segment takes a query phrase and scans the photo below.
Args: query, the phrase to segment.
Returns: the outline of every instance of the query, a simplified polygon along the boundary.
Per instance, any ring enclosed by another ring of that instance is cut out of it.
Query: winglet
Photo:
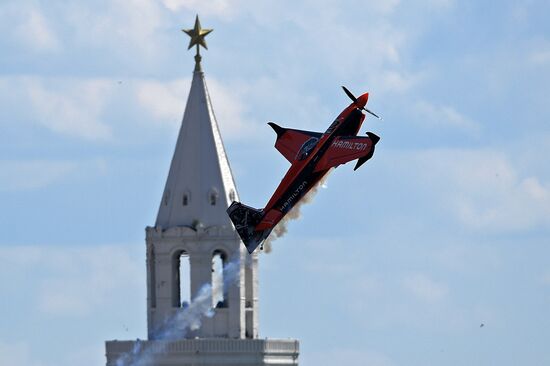
[[[276,133],[277,134],[277,138],[281,137],[281,136],[288,130],[278,125],[273,122],[268,122],[268,125],[271,126]]]

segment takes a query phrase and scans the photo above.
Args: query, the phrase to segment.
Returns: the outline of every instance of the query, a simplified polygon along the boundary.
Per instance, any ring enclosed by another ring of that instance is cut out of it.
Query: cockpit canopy
[[[306,159],[313,150],[317,144],[319,139],[316,137],[311,137],[305,142],[303,144],[297,154],[296,159],[297,160],[301,160],[299,161]]]

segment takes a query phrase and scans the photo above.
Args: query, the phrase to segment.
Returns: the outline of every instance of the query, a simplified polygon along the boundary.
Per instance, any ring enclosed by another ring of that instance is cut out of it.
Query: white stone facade
[[[202,286],[213,282],[213,271],[212,260],[215,253],[222,253],[226,261],[240,258],[238,279],[226,290],[225,307],[216,308],[213,318],[204,317],[200,329],[187,332],[187,338],[201,337],[211,337],[241,339],[258,337],[258,300],[257,255],[248,255],[234,229],[215,227],[194,229],[186,227],[177,227],[165,230],[159,227],[154,228],[148,227],[146,231],[147,259],[147,279],[148,297],[147,301],[148,317],[148,339],[155,339],[157,330],[161,328],[167,319],[173,318],[174,313],[182,310],[179,294],[180,286],[178,276],[178,258],[183,251],[189,257],[190,271],[190,294],[197,294]]]

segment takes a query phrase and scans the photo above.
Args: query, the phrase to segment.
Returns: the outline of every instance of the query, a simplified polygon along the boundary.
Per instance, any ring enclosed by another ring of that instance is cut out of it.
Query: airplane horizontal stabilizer
[[[379,137],[374,134],[369,132],[368,137],[352,136],[340,136],[335,138],[317,165],[314,171],[322,171],[348,162],[352,160],[359,159],[355,169],[356,169],[373,156],[375,144],[379,141]]]
[[[370,138],[373,143],[373,145],[372,149],[369,154],[358,159],[356,164],[353,170],[355,171],[373,156],[375,147],[378,142],[381,138],[375,134],[371,132],[367,132],[368,137]]]

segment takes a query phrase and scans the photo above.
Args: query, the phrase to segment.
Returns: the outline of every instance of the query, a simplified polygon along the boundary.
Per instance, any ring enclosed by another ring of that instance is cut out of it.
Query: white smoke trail
[[[222,297],[221,291],[228,288],[236,283],[239,277],[240,265],[240,260],[238,256],[223,266],[223,286],[213,286],[209,282],[203,285],[189,305],[169,318],[159,330],[155,332],[153,339],[166,341],[173,340],[184,339],[189,331],[199,329],[202,323],[203,317],[212,317],[216,311],[212,306],[212,299]],[[115,363],[116,366],[143,366],[152,364],[156,355],[164,352],[169,342],[157,342],[155,346],[142,343],[138,340],[131,351],[120,356]]]
[[[298,201],[295,205],[283,218],[275,227],[269,236],[263,244],[263,252],[267,254],[272,251],[272,242],[286,234],[288,230],[287,224],[291,221],[300,218],[301,214],[300,210],[303,205],[307,204],[312,202],[318,191],[319,187],[327,188],[326,182],[330,173],[335,169],[331,168],[308,192],[302,199]]]

